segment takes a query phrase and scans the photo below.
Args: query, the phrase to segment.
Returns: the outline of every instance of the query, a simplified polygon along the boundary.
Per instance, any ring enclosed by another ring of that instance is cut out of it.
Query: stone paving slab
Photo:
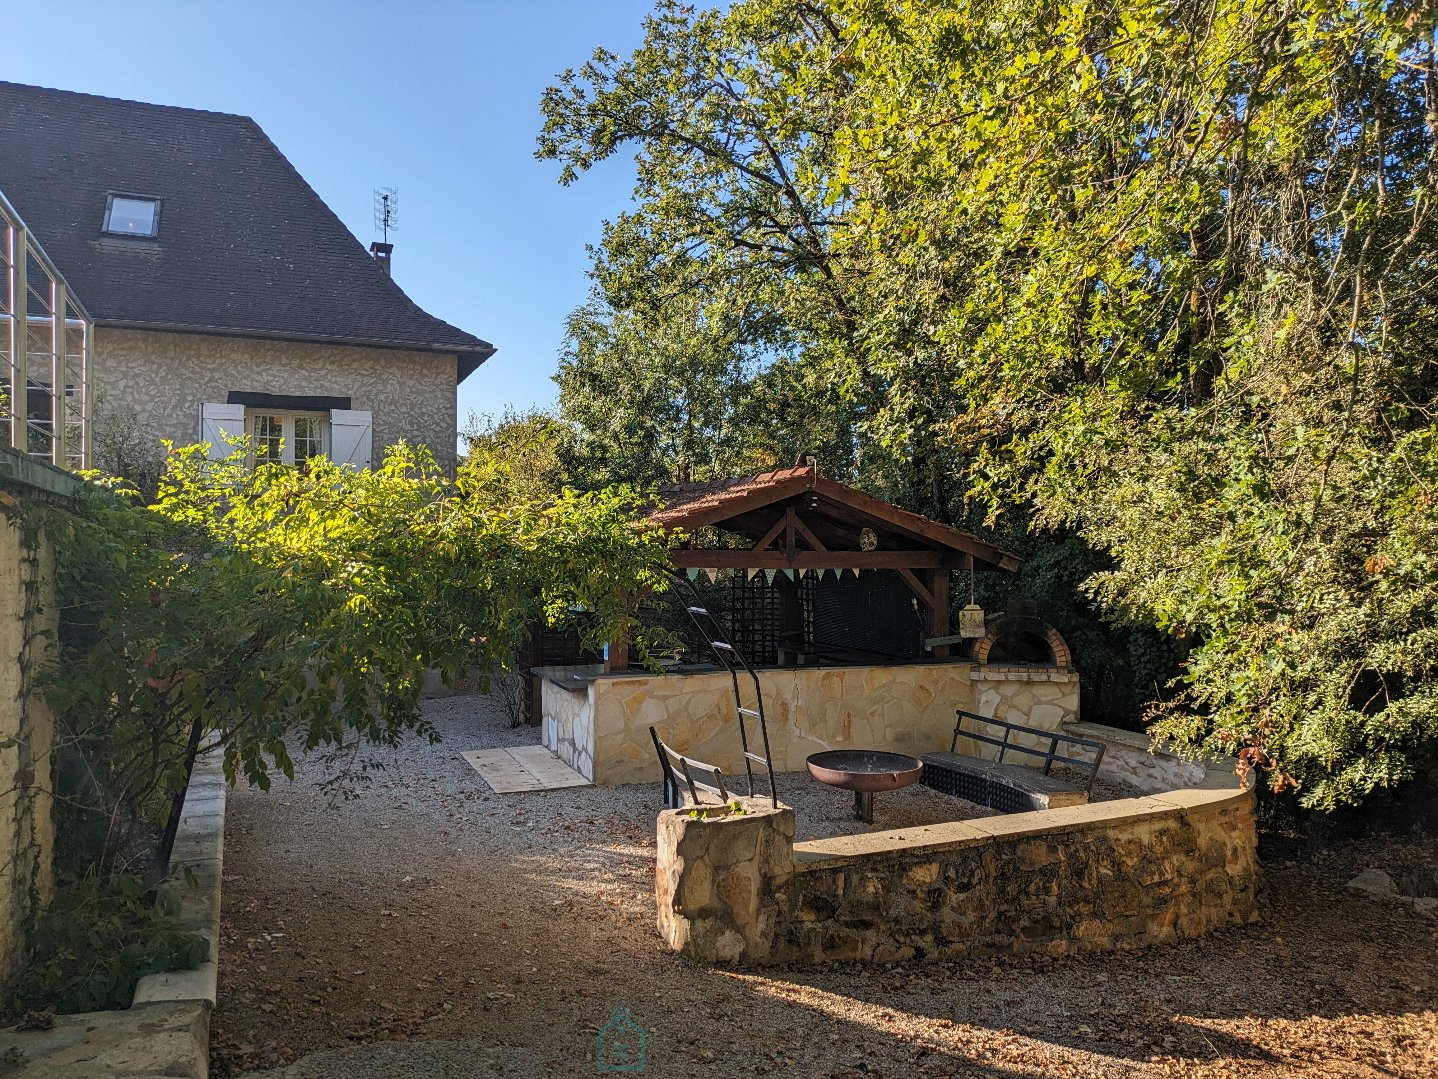
[[[564,764],[549,750],[542,746],[531,745],[505,748],[465,751],[461,755],[484,779],[496,793],[502,794],[592,785],[583,775]]]
[[[50,1031],[20,1031],[10,1028],[0,1032],[0,1058],[7,1052],[18,1053],[18,1062],[9,1069],[0,1068],[6,1079],[123,1079],[205,1079],[208,1069],[208,1036],[209,1004],[199,1000],[139,1004],[127,1010],[57,1016]]]

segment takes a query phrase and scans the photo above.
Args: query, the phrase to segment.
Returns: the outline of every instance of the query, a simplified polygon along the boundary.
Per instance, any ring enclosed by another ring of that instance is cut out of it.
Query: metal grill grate
[[[1047,803],[1043,798],[1004,782],[1001,777],[933,766],[927,760],[919,783],[942,794],[958,798],[1005,813],[1013,813],[1047,809]]]

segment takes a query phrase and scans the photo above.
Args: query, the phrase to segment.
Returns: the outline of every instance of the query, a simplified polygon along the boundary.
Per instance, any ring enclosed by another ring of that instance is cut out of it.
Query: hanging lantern
[[[959,612],[959,636],[966,638],[983,638],[986,634],[985,613],[982,607],[974,603],[970,603],[962,608]]]

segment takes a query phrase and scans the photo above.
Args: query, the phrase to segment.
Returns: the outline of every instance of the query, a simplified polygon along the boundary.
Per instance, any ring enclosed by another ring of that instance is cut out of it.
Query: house
[[[378,459],[384,446],[402,439],[427,444],[447,469],[456,461],[456,387],[496,351],[493,345],[426,313],[390,277],[391,245],[376,243],[368,253],[251,118],[0,82],[0,189],[93,317],[93,406],[97,430],[107,416],[135,426],[145,437],[185,444],[247,433],[254,448],[293,463],[319,453],[363,467]]]

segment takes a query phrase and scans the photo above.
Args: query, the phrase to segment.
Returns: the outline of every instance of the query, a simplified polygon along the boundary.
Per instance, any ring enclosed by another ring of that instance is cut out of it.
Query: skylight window
[[[107,199],[103,231],[109,234],[148,238],[157,237],[160,205],[159,199],[134,195],[110,194]]]

